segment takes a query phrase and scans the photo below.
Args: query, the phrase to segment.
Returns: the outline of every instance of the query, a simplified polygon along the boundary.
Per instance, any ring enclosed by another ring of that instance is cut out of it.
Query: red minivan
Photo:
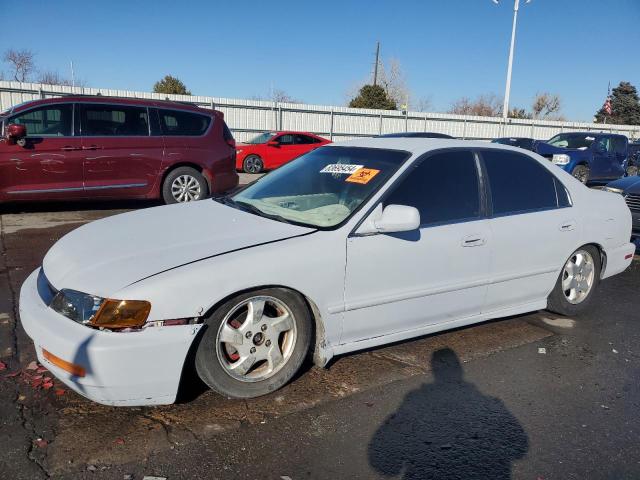
[[[212,193],[221,193],[235,188],[239,180],[235,167],[235,141],[220,112],[174,102],[123,98],[70,96],[26,102],[2,113],[2,137],[0,141],[0,202],[24,200],[51,200],[117,198],[161,198],[168,204],[202,199]]]

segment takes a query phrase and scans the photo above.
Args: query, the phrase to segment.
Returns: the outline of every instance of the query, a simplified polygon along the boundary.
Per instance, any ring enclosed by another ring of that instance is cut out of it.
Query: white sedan
[[[174,403],[184,371],[193,367],[205,383],[226,397],[245,398],[266,394],[288,383],[309,355],[321,367],[334,356],[447,329],[545,308],[562,314],[577,315],[590,304],[599,281],[624,271],[632,261],[635,246],[630,243],[631,215],[621,195],[587,189],[568,174],[534,153],[496,144],[440,139],[381,138],[350,141],[323,147],[276,170],[233,196],[142,210],[111,217],[82,226],[57,242],[21,288],[20,315],[25,330],[34,341],[39,360],[69,387],[92,400],[109,405],[144,405]]]

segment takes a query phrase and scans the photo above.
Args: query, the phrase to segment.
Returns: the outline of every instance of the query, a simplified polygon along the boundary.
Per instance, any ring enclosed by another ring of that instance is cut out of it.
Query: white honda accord
[[[632,261],[631,215],[621,195],[588,189],[565,172],[534,153],[501,145],[442,139],[378,138],[351,141],[322,147],[286,165],[231,196],[126,213],[87,224],[66,235],[49,250],[41,267],[27,278],[20,293],[20,317],[25,330],[34,341],[39,360],[72,389],[97,402],[112,405],[166,404],[175,401],[182,375],[191,367],[210,388],[228,397],[244,398],[267,394],[289,382],[308,356],[321,367],[335,355],[505,316],[545,309],[572,316],[589,306],[599,281],[624,271]]]

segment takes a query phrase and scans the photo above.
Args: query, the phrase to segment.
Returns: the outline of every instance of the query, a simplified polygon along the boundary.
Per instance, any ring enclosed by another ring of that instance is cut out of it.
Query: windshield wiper
[[[219,202],[237,209],[252,213],[262,217],[267,218],[289,224],[295,223],[279,215],[274,214],[270,214],[265,212],[251,204],[246,202],[240,202],[236,201],[229,197],[219,197],[214,199]]]

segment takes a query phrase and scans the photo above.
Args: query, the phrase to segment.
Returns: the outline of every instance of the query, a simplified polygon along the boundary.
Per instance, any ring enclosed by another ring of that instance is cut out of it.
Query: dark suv
[[[2,138],[0,142],[0,201],[117,198],[161,198],[168,204],[202,199],[212,193],[221,193],[235,188],[239,182],[235,168],[235,141],[220,112],[180,103],[137,99],[74,96],[33,101],[16,106],[2,114]]]

